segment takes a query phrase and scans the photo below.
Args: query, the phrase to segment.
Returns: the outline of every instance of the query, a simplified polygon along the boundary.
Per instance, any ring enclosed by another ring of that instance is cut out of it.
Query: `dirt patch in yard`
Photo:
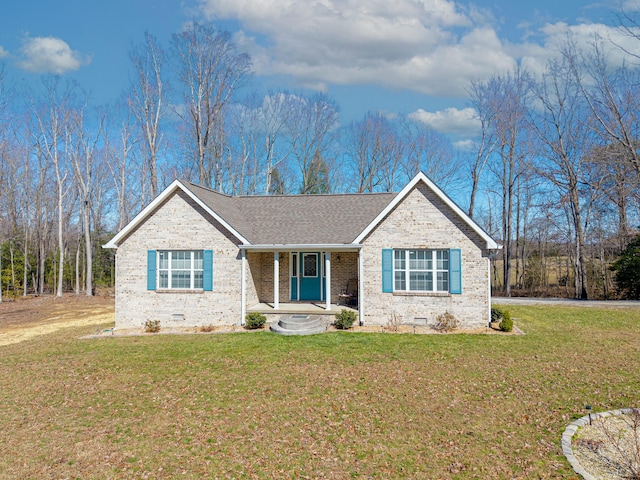
[[[71,295],[66,295],[61,298],[50,296],[29,297],[6,301],[0,304],[0,346],[12,344],[27,340],[36,336],[48,334],[64,328],[104,324],[114,321],[114,298],[109,296],[97,296],[91,297]]]

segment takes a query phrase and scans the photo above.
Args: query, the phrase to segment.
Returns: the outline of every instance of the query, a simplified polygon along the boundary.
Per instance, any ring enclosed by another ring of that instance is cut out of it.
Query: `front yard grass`
[[[78,340],[88,329],[71,329],[0,348],[0,478],[481,478],[576,478],[560,449],[560,436],[569,422],[585,413],[584,406],[590,403],[594,412],[640,405],[640,309],[608,309],[536,306],[507,306],[524,335],[402,335],[337,332],[305,337],[278,336],[267,332],[206,335],[174,335]]]

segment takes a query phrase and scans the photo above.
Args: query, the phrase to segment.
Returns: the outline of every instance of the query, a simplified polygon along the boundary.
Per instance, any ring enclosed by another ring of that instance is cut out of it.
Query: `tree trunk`
[[[90,228],[90,211],[88,201],[85,201],[84,209],[85,245],[86,269],[86,296],[93,296],[93,282],[92,259],[92,250]]]
[[[63,297],[63,286],[64,264],[64,257],[63,216],[63,185],[59,178],[58,185],[58,243],[59,259],[57,284],[56,295],[58,297]]]
[[[80,292],[80,265],[79,267],[80,261],[80,238],[78,238],[78,239],[75,258],[75,292],[76,296],[79,296]]]
[[[27,270],[28,262],[28,233],[27,224],[25,221],[24,243],[23,258],[24,256],[23,263],[23,297],[26,297],[28,292],[28,268]]]

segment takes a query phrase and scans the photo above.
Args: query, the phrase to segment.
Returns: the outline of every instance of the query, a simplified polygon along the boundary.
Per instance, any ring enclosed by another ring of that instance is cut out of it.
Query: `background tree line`
[[[468,84],[468,103],[476,112],[480,131],[472,143],[461,147],[415,118],[367,112],[362,119],[341,125],[338,105],[325,93],[301,94],[285,90],[251,93],[252,59],[235,47],[228,32],[220,32],[212,25],[193,24],[163,46],[149,32],[130,51],[130,85],[114,104],[96,107],[79,84],[56,76],[44,76],[37,88],[9,82],[0,68],[0,295],[24,295],[73,291],[91,296],[95,288],[113,286],[113,254],[99,247],[177,177],[232,195],[397,191],[421,169],[504,246],[493,263],[493,290],[504,293],[612,298],[618,295],[610,266],[637,232],[640,167],[638,144],[640,78],[634,54],[595,36],[589,48],[578,48],[570,38],[541,72],[522,67]],[[630,37],[637,34],[634,18],[620,14],[620,25]],[[612,51],[623,60],[611,66]]]

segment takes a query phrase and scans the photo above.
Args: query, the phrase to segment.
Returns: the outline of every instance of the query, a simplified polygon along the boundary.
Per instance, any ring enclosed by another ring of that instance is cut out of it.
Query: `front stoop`
[[[295,314],[293,315],[282,315],[277,324],[271,324],[270,329],[272,332],[283,335],[310,335],[325,332],[329,324],[327,320],[323,320],[322,316],[316,315]]]

